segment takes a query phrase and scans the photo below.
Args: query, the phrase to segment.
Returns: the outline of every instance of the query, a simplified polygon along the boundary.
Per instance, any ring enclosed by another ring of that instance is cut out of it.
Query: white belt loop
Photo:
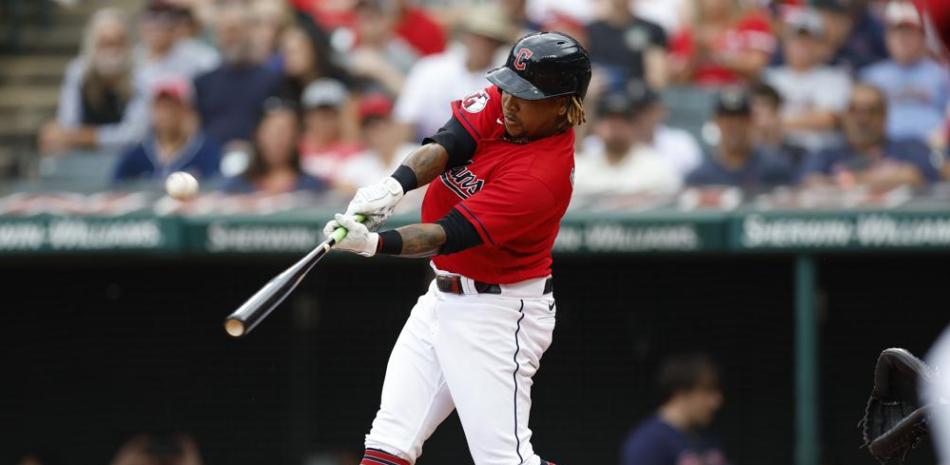
[[[459,275],[462,288],[465,295],[477,295],[478,292],[475,286],[475,281],[465,276]]]

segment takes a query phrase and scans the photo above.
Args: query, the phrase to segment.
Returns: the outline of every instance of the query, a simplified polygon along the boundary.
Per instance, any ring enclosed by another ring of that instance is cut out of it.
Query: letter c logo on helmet
[[[527,48],[522,48],[517,51],[515,59],[513,64],[514,68],[520,71],[524,71],[527,66],[527,60],[534,54],[531,50]]]

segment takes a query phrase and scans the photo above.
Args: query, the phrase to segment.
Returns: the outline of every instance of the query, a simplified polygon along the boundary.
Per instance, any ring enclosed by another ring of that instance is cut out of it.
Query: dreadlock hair
[[[570,97],[570,102],[567,109],[567,121],[573,126],[578,126],[586,122],[586,116],[582,101],[575,95]]]

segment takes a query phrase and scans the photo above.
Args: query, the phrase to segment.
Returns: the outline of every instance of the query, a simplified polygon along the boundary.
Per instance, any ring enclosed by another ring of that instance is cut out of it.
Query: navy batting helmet
[[[588,52],[573,38],[566,34],[558,32],[541,32],[528,35],[520,39],[512,48],[505,66],[491,70],[486,78],[505,92],[517,97],[528,100],[536,100],[565,95],[576,95],[582,100],[586,94],[591,76],[591,66]]]

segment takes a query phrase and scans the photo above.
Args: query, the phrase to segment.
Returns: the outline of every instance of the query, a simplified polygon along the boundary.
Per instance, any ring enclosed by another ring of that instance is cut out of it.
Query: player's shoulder
[[[470,115],[488,115],[494,113],[500,113],[501,105],[501,95],[497,87],[491,86],[486,88],[470,93],[459,100],[459,109]]]
[[[472,136],[476,141],[498,137],[503,130],[501,103],[501,94],[494,85],[484,89],[470,93],[459,100],[453,102],[453,114]]]

